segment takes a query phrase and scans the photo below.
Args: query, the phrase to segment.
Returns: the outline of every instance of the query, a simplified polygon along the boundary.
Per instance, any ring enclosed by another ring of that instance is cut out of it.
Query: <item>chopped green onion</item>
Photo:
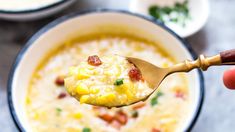
[[[137,118],[138,116],[138,110],[137,112],[136,110],[132,112],[132,116],[133,118]]]
[[[158,101],[156,97],[153,97],[151,100],[151,106],[154,106],[158,104]]]
[[[83,128],[82,132],[91,132],[91,129],[86,127],[84,128]]]
[[[164,94],[160,91],[156,93],[158,94],[155,96],[159,97],[163,95]]]
[[[154,106],[158,104],[158,98],[163,95],[163,93],[159,91],[151,100],[150,102],[152,107],[153,106]]]
[[[62,109],[61,108],[56,108],[56,113],[58,117],[61,113],[62,111]]]
[[[114,84],[114,85],[118,86],[123,84],[123,82],[124,78],[119,78],[121,79],[117,79]]]

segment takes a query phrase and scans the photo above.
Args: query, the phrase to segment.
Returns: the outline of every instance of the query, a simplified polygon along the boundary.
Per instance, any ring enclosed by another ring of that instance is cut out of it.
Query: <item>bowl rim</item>
[[[135,13],[133,13],[129,11],[116,9],[89,9],[91,10],[80,11],[72,13],[69,14],[56,19],[43,27],[32,36],[26,43],[17,55],[11,67],[8,78],[7,87],[7,97],[8,105],[10,112],[12,118],[18,130],[22,131],[26,131],[26,130],[21,123],[16,113],[16,111],[13,104],[12,93],[12,87],[13,77],[20,62],[25,53],[34,42],[36,40],[43,34],[48,31],[52,28],[72,18],[73,18],[92,13],[117,13],[134,16],[143,19],[161,27],[161,28],[165,30],[169,33],[174,37],[180,41],[182,46],[187,49],[193,59],[195,59],[198,57],[190,45],[183,39],[174,32],[159,21],[150,17],[145,16]],[[204,99],[205,87],[204,83],[204,79],[202,71],[196,69],[199,79],[199,86],[200,88],[198,100],[199,100],[197,105],[196,110],[191,121],[190,120],[189,126],[186,127],[186,131],[190,131],[193,127],[196,122],[201,111]]]
[[[16,14],[27,14],[34,13],[46,10],[52,8],[53,8],[60,5],[70,1],[71,0],[66,1],[68,0],[62,0],[55,2],[41,7],[30,9],[25,9],[16,11],[18,10],[10,10],[0,9],[0,14],[7,14],[11,15]]]

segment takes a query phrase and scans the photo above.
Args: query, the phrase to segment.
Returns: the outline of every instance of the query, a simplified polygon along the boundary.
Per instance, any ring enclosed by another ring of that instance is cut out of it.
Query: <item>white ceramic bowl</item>
[[[160,41],[161,46],[179,61],[186,59],[193,59],[194,55],[190,47],[179,37],[173,32],[164,26],[149,19],[145,17],[124,11],[110,10],[104,10],[98,10],[88,11],[81,13],[76,13],[69,15],[65,16],[54,21],[43,28],[30,39],[26,45],[21,51],[17,57],[13,66],[10,73],[8,84],[8,101],[11,113],[12,116],[18,128],[22,130],[30,131],[29,123],[28,122],[26,116],[24,104],[25,104],[25,98],[28,85],[30,78],[35,68],[44,55],[51,50],[51,49],[67,39],[67,37],[76,36],[80,34],[82,35],[93,32],[93,29],[102,26],[104,26],[111,23],[117,25],[124,25],[131,29],[138,29],[138,33],[136,30],[128,30],[122,31],[123,33],[130,34],[149,39],[156,41]],[[194,70],[187,75],[189,79],[191,100],[192,100],[191,111],[190,116],[187,117],[187,120],[182,127],[182,131],[186,131],[191,129],[197,118],[199,114],[202,105],[204,89],[203,78],[202,73],[198,70]],[[112,28],[110,31],[116,32]]]
[[[44,17],[49,16],[58,12],[62,10],[72,4],[76,0],[59,0],[52,3],[46,4],[42,6],[34,7],[26,7],[23,9],[16,10],[6,9],[1,9],[0,7],[0,19],[10,20],[17,21],[26,21],[39,19]],[[5,3],[0,3],[0,4],[4,4]],[[22,2],[24,2],[23,0]]]
[[[195,33],[201,29],[205,24],[208,18],[209,14],[209,1],[207,0],[188,0],[188,4],[189,10],[191,16],[191,20],[188,22],[186,27],[177,26],[170,24],[172,25],[166,25],[180,36],[183,37],[187,37]],[[130,4],[129,5],[129,10],[133,12],[142,14],[146,15],[150,15],[148,13],[148,9],[151,5],[155,5],[156,4],[160,6],[170,5],[170,6],[174,5],[174,2],[177,1],[186,1],[184,0],[142,0],[131,0]]]

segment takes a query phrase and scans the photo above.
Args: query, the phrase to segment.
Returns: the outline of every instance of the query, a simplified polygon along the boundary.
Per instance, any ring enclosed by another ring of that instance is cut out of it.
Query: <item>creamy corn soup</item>
[[[39,132],[57,131],[70,132],[116,132],[120,131],[125,132],[167,132],[182,131],[182,126],[185,122],[190,112],[190,99],[187,79],[184,74],[175,74],[168,77],[164,81],[160,86],[157,92],[152,95],[147,101],[138,103],[127,107],[109,109],[102,107],[94,106],[86,104],[82,104],[68,94],[64,86],[64,79],[68,73],[69,67],[76,66],[91,55],[106,56],[104,55],[116,54],[124,56],[133,56],[150,62],[161,67],[167,67],[172,65],[175,63],[174,58],[170,56],[159,48],[155,43],[131,37],[110,35],[103,35],[87,38],[77,39],[65,42],[57,48],[52,50],[48,55],[46,55],[33,74],[28,90],[25,107],[26,107],[28,121],[31,127],[32,131]]]
[[[87,60],[82,61],[79,65],[74,67],[70,67],[69,74],[65,79],[65,87],[69,93],[80,101],[80,103],[84,103],[91,104],[99,106],[113,107],[127,105],[131,104],[138,101],[146,98],[150,94],[153,89],[149,87],[148,83],[143,78],[141,72],[135,65],[131,63],[124,57],[117,55],[108,55],[101,57],[94,55],[93,56],[89,56]]]

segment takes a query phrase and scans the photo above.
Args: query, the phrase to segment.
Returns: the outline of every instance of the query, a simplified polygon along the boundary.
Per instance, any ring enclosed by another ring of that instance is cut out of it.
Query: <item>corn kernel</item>
[[[99,73],[99,71],[97,70],[93,70],[93,74],[96,75],[100,74]]]
[[[86,103],[88,101],[89,97],[88,95],[84,95],[80,97],[80,101],[81,105],[82,103]]]
[[[107,100],[111,100],[115,99],[115,94],[111,93],[106,95],[105,96]]]
[[[93,94],[95,94],[99,93],[100,89],[99,91],[99,88],[91,88],[90,92]]]
[[[82,68],[78,70],[77,78],[80,79],[85,79],[90,77],[90,76],[86,71],[86,70]]]
[[[87,69],[92,70],[94,70],[94,67],[92,66],[88,66]]]
[[[80,119],[82,117],[82,113],[78,112],[74,114],[73,113],[73,117],[77,119]]]
[[[89,94],[90,93],[88,87],[82,83],[79,83],[76,88],[76,93],[81,95],[85,94]]]
[[[118,93],[122,94],[125,93],[126,89],[125,91],[125,86],[124,88],[121,84],[121,86],[116,86],[115,89]],[[123,85],[124,85],[124,84],[123,83]]]
[[[26,104],[30,104],[31,102],[30,98],[28,97],[26,97]]]
[[[99,103],[104,104],[102,103],[107,103],[115,99],[115,94],[111,93],[104,95],[98,98],[99,102]]]
[[[133,98],[133,95],[131,91],[130,90],[126,90],[126,92],[125,92],[127,96],[128,100],[129,99]]]
[[[127,93],[125,92],[129,89],[131,92],[134,88],[134,86],[132,82],[124,82],[122,85],[118,86],[117,86],[116,90],[118,91],[116,92],[123,93]]]
[[[33,117],[35,120],[39,119],[39,117],[40,117],[38,112],[34,112]]]

